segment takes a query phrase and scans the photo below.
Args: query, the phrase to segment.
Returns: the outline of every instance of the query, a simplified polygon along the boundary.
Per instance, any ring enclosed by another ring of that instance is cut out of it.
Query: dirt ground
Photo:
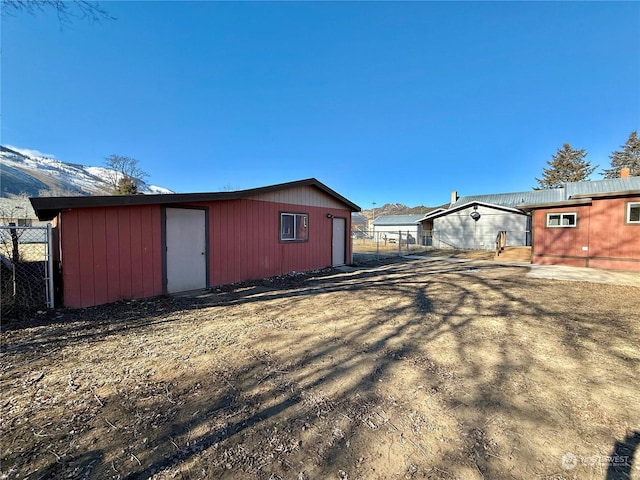
[[[2,326],[0,478],[239,479],[609,479],[640,478],[640,401],[640,288],[526,278],[527,267],[405,259],[341,272],[326,271],[237,285],[192,298],[160,298],[57,313],[23,324]]]
[[[440,257],[464,259],[477,260],[493,260],[495,255],[495,251],[491,250],[445,249],[438,249],[431,247],[423,247],[419,245],[410,245],[408,250],[404,244],[399,252],[398,246],[393,244],[376,246],[375,244],[359,244],[355,241],[353,247],[354,255],[365,262],[367,258],[387,257],[414,255],[433,257]]]

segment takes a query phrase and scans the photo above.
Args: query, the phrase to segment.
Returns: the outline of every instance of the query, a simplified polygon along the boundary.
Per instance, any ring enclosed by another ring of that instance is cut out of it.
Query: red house
[[[532,262],[536,264],[550,264],[611,269],[640,271],[640,190],[629,190],[603,193],[589,193],[572,195],[569,200],[546,204],[523,206],[519,208],[531,211],[533,216],[532,224],[533,240]]]
[[[301,271],[306,271],[349,263],[351,258],[351,213],[360,211],[359,207],[314,178],[276,185],[234,192],[150,195],[30,198],[38,219],[53,222],[62,280],[63,304],[69,307],[86,307],[124,299],[149,297]]]

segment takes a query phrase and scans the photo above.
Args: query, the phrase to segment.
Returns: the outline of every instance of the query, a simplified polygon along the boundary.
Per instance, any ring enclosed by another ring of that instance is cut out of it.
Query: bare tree
[[[0,224],[9,226],[8,235],[5,229],[0,236],[1,253],[12,260],[14,264],[20,262],[19,240],[24,232],[24,229],[19,230],[15,227],[31,226],[31,220],[28,216],[28,196],[24,192],[12,198],[2,198],[0,204]]]
[[[8,197],[2,197],[0,200],[0,225],[7,225],[16,224],[20,226],[30,226],[29,210],[29,199],[27,194],[23,192],[19,194]]]
[[[138,167],[138,160],[130,157],[113,154],[105,158],[105,166],[109,170],[107,180],[114,194],[126,194],[137,193],[140,185],[148,175],[147,173]]]
[[[115,17],[112,16],[95,1],[81,0],[65,1],[67,0],[1,0],[2,9],[11,17],[23,12],[28,13],[32,15],[49,10],[54,10],[61,24],[71,23],[75,19],[87,20],[93,22],[98,22],[102,20],[115,20]]]
[[[232,192],[240,189],[230,183],[228,183],[223,186],[219,187],[220,191],[227,192]]]

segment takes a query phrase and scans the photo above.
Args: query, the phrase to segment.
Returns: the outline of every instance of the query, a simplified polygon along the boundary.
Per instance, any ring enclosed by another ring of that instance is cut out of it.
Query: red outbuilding
[[[551,264],[621,270],[640,271],[640,190],[589,193],[572,195],[569,200],[553,203],[524,206],[520,207],[532,212],[533,247],[532,262],[536,264]]]
[[[52,220],[60,269],[64,305],[70,307],[86,307],[124,299],[143,298],[290,273],[308,271],[351,262],[351,213],[360,211],[359,207],[314,178],[299,181],[242,191],[182,194],[32,198],[31,202],[39,220]]]

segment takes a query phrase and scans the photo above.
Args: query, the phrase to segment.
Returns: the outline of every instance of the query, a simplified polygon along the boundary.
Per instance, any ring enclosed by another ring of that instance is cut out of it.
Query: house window
[[[626,222],[632,224],[640,224],[640,202],[628,202],[627,205]]]
[[[280,213],[280,241],[308,241],[308,214]]]
[[[554,228],[573,227],[577,227],[577,213],[557,213],[551,214],[547,214],[547,227]]]
[[[17,224],[18,226],[31,227],[32,225],[32,219],[19,219],[17,220]]]

